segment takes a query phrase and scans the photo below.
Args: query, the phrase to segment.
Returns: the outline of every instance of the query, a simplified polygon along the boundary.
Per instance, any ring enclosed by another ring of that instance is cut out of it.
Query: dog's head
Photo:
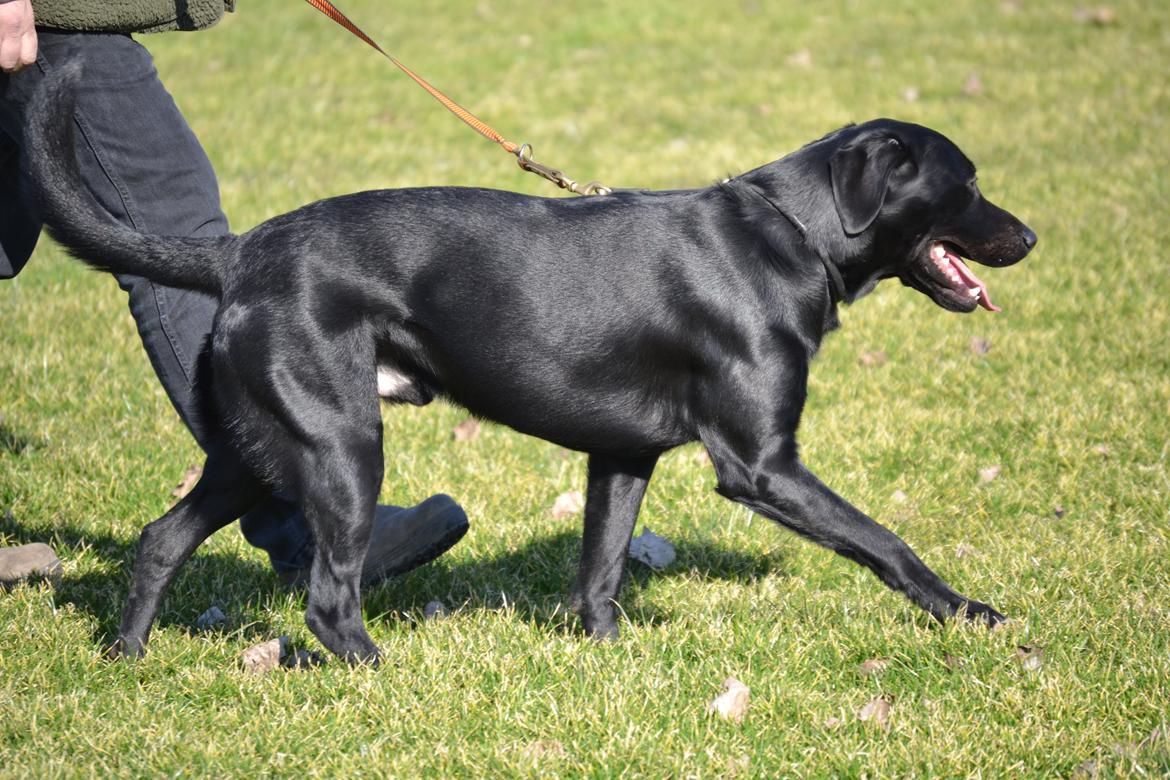
[[[997,312],[986,286],[967,266],[963,258],[994,267],[1008,266],[1022,260],[1037,242],[1036,234],[1013,215],[986,200],[977,186],[975,167],[955,144],[939,133],[922,126],[884,119],[852,127],[838,134],[839,147],[832,153],[829,162],[833,199],[845,235],[867,239],[867,257],[883,265],[881,276],[896,278],[927,295],[940,306],[952,311],[971,312],[978,306]]]

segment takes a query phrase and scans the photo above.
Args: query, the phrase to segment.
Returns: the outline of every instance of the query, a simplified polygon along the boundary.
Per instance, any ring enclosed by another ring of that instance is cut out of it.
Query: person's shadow
[[[367,620],[395,620],[409,627],[421,620],[425,604],[433,600],[442,601],[449,610],[511,609],[520,620],[549,631],[578,631],[576,620],[568,614],[569,594],[575,578],[581,543],[579,532],[567,530],[529,540],[517,549],[481,558],[458,561],[447,555],[410,573],[364,591],[363,605]],[[193,634],[204,629],[197,626],[197,617],[214,604],[233,619],[213,630],[238,632],[243,638],[272,638],[272,627],[256,619],[265,600],[303,599],[303,594],[290,594],[281,586],[274,572],[258,558],[200,548],[169,587],[158,621],[158,626],[179,626]],[[66,575],[58,585],[55,598],[95,618],[95,641],[104,649],[114,641],[126,597],[137,542],[66,525],[54,525],[51,541],[64,559],[73,549],[97,556],[103,564],[95,571]],[[693,578],[752,582],[770,573],[783,572],[783,561],[777,555],[749,555],[708,540],[675,539],[676,561],[660,573],[632,560],[620,600],[629,620],[648,626],[673,619],[674,611],[640,598],[654,578],[684,575]],[[0,516],[0,533],[19,544],[45,540],[43,531],[31,532],[6,513]]]

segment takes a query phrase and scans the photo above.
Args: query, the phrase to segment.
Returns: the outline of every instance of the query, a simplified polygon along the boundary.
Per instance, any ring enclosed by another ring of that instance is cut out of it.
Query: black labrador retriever
[[[374,662],[379,655],[363,624],[358,580],[384,467],[379,398],[422,405],[440,395],[516,430],[589,454],[583,547],[574,600],[586,632],[598,638],[618,635],[615,607],[636,515],[658,456],[679,445],[701,440],[713,458],[719,493],[861,564],[939,620],[959,614],[994,626],[1003,615],[952,590],[896,536],[833,493],[800,463],[796,438],[810,363],[824,335],[837,325],[836,308],[867,293],[883,278],[897,278],[951,311],[996,310],[986,287],[960,258],[1002,267],[1022,260],[1038,239],[1023,223],[982,198],[971,162],[945,137],[924,127],[885,119],[843,128],[776,162],[705,189],[665,192],[620,191],[604,197],[551,199],[483,189],[433,188],[365,192],[324,200],[270,220],[244,234],[207,240],[140,235],[101,212],[78,182],[70,122],[79,65],[71,64],[46,81],[28,129],[29,166],[50,232],[88,264],[212,293],[221,299],[201,384],[225,430],[194,491],[142,533],[116,653],[141,654],[166,586],[203,539],[245,513],[264,492],[277,487],[299,499],[317,541],[306,610],[306,623],[327,648],[349,661]]]

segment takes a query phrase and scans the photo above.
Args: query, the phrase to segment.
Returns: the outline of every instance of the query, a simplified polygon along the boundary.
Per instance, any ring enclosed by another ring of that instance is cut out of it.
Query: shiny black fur
[[[721,494],[873,570],[880,579],[941,620],[959,613],[994,625],[1001,614],[950,589],[900,539],[823,486],[799,461],[796,438],[810,363],[824,335],[835,326],[838,300],[851,302],[884,278],[897,277],[951,309],[974,308],[932,277],[924,247],[944,237],[980,263],[1005,266],[1022,259],[1037,239],[1020,221],[984,200],[974,185],[974,167],[951,142],[927,128],[884,119],[844,128],[776,162],[710,188],[671,192],[620,191],[606,197],[549,199],[481,189],[437,188],[365,192],[317,202],[271,220],[240,236],[202,240],[142,236],[101,213],[77,182],[69,122],[78,65],[72,64],[47,81],[28,132],[29,164],[50,230],[61,243],[91,265],[212,292],[222,301],[201,381],[227,431],[194,492],[143,532],[117,650],[141,653],[165,586],[200,541],[244,513],[266,488],[279,488],[300,500],[317,542],[305,619],[328,649],[352,661],[375,661],[378,652],[362,624],[359,573],[383,473],[383,446],[375,366],[390,367],[399,378],[391,400],[422,404],[441,394],[483,417],[590,455],[581,565],[574,596],[586,632],[599,638],[617,635],[615,605],[637,512],[658,456],[673,447],[700,440],[711,454]]]

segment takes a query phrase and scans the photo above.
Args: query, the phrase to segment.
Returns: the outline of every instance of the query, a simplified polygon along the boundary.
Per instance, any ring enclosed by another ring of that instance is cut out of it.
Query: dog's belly
[[[649,396],[638,386],[601,383],[540,382],[530,377],[528,383],[510,376],[498,378],[498,384],[448,387],[448,396],[478,415],[505,425],[517,431],[578,451],[626,455],[664,451],[694,439],[668,399]]]
[[[441,389],[392,363],[382,362],[377,365],[377,394],[386,402],[425,405],[441,393],[480,416],[510,427],[517,431],[578,451],[624,454],[656,452],[678,446],[695,438],[669,412],[668,404],[648,401],[627,387],[617,393],[613,388],[569,391],[562,387],[554,391],[547,386],[532,383],[517,387],[497,376],[497,382],[461,383]]]

